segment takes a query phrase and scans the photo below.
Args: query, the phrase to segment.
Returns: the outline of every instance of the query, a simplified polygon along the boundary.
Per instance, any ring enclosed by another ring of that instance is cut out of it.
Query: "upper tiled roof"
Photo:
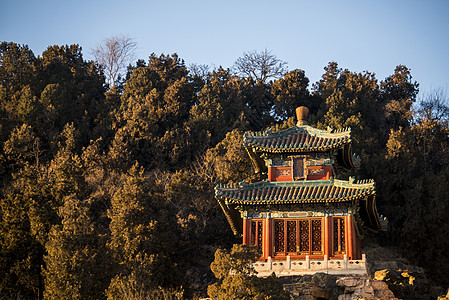
[[[344,202],[351,201],[371,196],[375,194],[375,188],[373,180],[360,181],[356,183],[336,179],[334,180],[304,181],[280,182],[261,182],[252,184],[238,185],[220,185],[215,188],[217,198],[225,200],[227,204],[255,205],[268,204],[283,204],[306,203],[333,202]]]
[[[351,143],[350,133],[350,129],[339,130],[335,131],[331,129],[325,130],[320,130],[307,125],[295,126],[288,129],[273,133],[271,131],[247,132],[244,135],[244,146],[251,147],[258,151],[271,152],[302,152],[325,151],[341,148],[343,145]]]

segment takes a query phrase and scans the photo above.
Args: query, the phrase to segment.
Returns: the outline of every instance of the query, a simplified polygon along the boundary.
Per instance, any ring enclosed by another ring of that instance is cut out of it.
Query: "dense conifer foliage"
[[[0,45],[0,249],[0,294],[7,299],[142,299],[178,299],[206,295],[206,290],[197,287],[210,284],[209,295],[219,299],[231,296],[230,290],[249,298],[270,296],[274,299],[285,297],[275,279],[256,279],[244,271],[233,277],[227,276],[229,268],[239,269],[238,261],[254,255],[250,250],[231,246],[242,241],[234,237],[214,197],[214,186],[221,182],[259,181],[242,146],[244,130],[278,130],[295,125],[294,108],[304,105],[310,108],[309,123],[321,129],[352,127],[355,152],[361,155],[363,163],[358,176],[376,180],[378,211],[390,219],[389,232],[377,236],[382,243],[402,249],[407,257],[423,267],[440,283],[449,285],[448,239],[449,159],[449,105],[445,94],[436,92],[418,101],[418,86],[407,67],[400,64],[388,78],[379,81],[371,72],[356,73],[339,67],[334,61],[326,65],[321,80],[311,85],[304,70],[296,69],[270,81],[241,76],[221,67],[199,75],[197,68],[191,71],[177,54],[154,54],[130,67],[124,82],[109,90],[100,65],[84,59],[79,45],[51,46],[37,57],[27,46],[4,41]],[[212,270],[217,279],[214,283],[209,266],[215,258]]]
[[[215,258],[211,265],[211,269],[218,280],[218,282],[208,287],[208,295],[213,299],[248,299],[285,300],[290,299],[290,294],[283,290],[281,281],[273,275],[266,278],[261,278],[256,276],[252,265],[260,254],[257,248],[252,248],[245,245],[234,245],[230,252],[219,249],[215,252]]]

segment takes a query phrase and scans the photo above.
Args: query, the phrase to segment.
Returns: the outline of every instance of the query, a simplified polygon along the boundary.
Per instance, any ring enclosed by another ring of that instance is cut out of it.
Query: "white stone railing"
[[[333,258],[329,260],[326,254],[323,259],[310,259],[308,255],[303,259],[292,259],[288,255],[286,259],[273,259],[270,257],[264,261],[258,261],[253,265],[258,276],[269,276],[274,272],[278,276],[304,275],[322,272],[330,274],[367,275],[367,266],[365,254],[362,254],[362,260],[349,260],[345,254],[342,260]]]

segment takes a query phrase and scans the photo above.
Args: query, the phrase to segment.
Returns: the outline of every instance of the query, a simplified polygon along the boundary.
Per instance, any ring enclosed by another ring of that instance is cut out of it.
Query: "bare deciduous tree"
[[[269,51],[266,48],[264,51],[258,52],[254,50],[249,52],[245,52],[242,57],[238,58],[235,63],[233,68],[236,72],[242,76],[252,77],[254,80],[264,82],[271,78],[278,78],[284,75],[287,71],[287,63],[279,59]]]
[[[420,103],[419,102],[420,107],[418,110],[415,118],[418,123],[421,123],[425,120],[427,120],[444,123],[445,121],[446,125],[449,121],[449,97],[446,89],[438,88],[421,96]]]
[[[189,72],[192,77],[196,77],[200,78],[204,80],[208,79],[211,75],[211,73],[214,68],[214,66],[211,67],[211,66],[203,64],[190,64],[189,68]]]
[[[134,53],[136,49],[136,43],[133,39],[126,35],[120,35],[111,37],[104,40],[103,43],[97,45],[95,49],[92,49],[92,53],[97,63],[102,66],[110,88],[115,88],[115,83],[120,73],[133,58],[134,60]]]

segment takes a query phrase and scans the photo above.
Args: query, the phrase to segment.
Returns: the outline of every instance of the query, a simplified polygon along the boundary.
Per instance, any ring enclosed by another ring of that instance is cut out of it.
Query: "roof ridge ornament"
[[[301,106],[297,108],[296,107],[297,125],[297,126],[301,126],[309,124],[308,123],[307,121],[309,110],[308,108],[304,106]]]

